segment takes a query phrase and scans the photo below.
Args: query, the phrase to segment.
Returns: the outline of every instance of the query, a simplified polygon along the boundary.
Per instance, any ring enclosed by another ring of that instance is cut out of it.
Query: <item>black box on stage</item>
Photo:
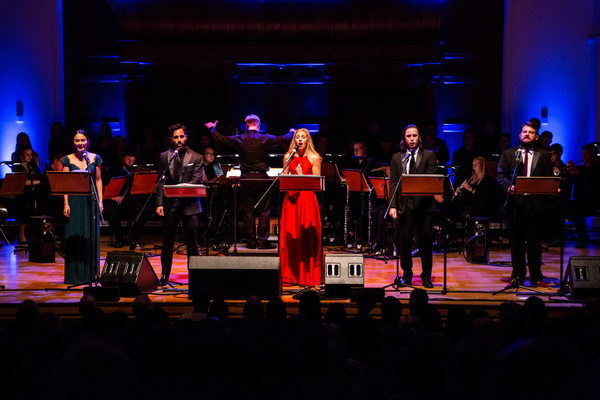
[[[575,300],[584,300],[589,297],[600,297],[600,257],[570,257],[563,281],[563,291],[568,298]]]
[[[188,261],[189,283],[189,299],[193,298],[193,293],[198,290],[207,290],[212,299],[219,298],[237,300],[244,300],[253,295],[267,301],[272,298],[281,296],[280,257],[251,257],[191,256]]]
[[[29,254],[29,261],[39,263],[51,263],[55,262],[55,251],[54,228],[54,217],[48,216],[33,216],[29,218],[30,240],[28,248]]]
[[[108,253],[101,273],[100,282],[103,287],[118,287],[121,296],[135,296],[144,293],[150,293],[158,289],[158,279],[156,274],[144,253],[128,252],[120,252],[116,251]]]
[[[351,289],[364,287],[364,258],[362,254],[325,254],[324,266],[325,276],[325,295],[328,297],[334,297],[339,298],[350,297],[351,293]]]
[[[465,246],[467,262],[489,264],[489,225],[488,218],[469,217],[467,220],[467,237],[469,241]]]
[[[84,295],[89,295],[93,297],[97,302],[104,301],[120,301],[120,294],[119,287],[112,287],[90,286],[86,286],[83,290]]]

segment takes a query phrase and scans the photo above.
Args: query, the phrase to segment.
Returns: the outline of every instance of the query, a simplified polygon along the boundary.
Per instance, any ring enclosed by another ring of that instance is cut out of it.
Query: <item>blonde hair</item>
[[[308,154],[314,154],[318,155],[317,151],[315,149],[312,138],[308,130],[304,128],[302,128],[295,131],[287,153],[286,154],[291,152],[295,146],[295,138],[298,133],[305,133],[307,137],[307,141],[306,152]]]
[[[482,156],[478,156],[474,158],[474,162],[475,161],[479,162],[482,166],[483,172],[481,178],[476,181],[477,184],[480,185],[479,184],[484,177],[488,175],[491,175],[487,164],[487,160]],[[475,174],[469,180],[469,184],[475,183],[474,182]]]

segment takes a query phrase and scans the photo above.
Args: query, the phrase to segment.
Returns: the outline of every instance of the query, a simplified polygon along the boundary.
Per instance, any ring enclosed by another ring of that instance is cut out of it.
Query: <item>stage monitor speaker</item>
[[[267,301],[272,298],[281,296],[280,257],[265,256],[244,257],[240,256],[232,257],[210,256],[191,256],[188,263],[189,281],[189,298],[192,299],[195,291],[200,290],[207,290],[211,299],[218,298],[237,300],[244,300],[253,295]]]
[[[31,234],[30,240],[28,248],[29,254],[29,261],[39,263],[51,263],[55,262],[55,251],[54,228],[54,217],[50,216],[33,216],[29,218],[29,227]]]
[[[325,296],[330,297],[341,298],[350,297],[351,292],[351,288],[359,288],[364,287],[364,258],[362,254],[330,254],[325,254],[324,268],[325,270]]]
[[[563,291],[567,297],[573,300],[584,300],[589,297],[600,297],[600,257],[570,257],[563,281]]]
[[[473,263],[480,263],[485,264],[489,263],[489,223],[488,218],[469,217],[467,220],[467,236],[469,240],[465,247],[467,261]]]
[[[158,289],[158,279],[156,274],[144,253],[114,251],[108,253],[101,273],[100,282],[103,287],[119,287],[119,292],[121,296],[135,296],[144,293],[151,293]]]

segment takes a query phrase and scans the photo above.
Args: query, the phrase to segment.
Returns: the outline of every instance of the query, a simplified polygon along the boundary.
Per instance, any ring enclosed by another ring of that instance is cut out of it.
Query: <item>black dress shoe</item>
[[[168,282],[168,277],[164,276],[166,275],[161,275],[160,281],[159,282],[159,286],[166,286]]]
[[[401,284],[404,285],[412,285],[412,278],[402,277],[400,281]]]
[[[435,287],[434,286],[432,283],[430,278],[426,277],[427,278],[422,278],[422,281],[423,287],[430,289]]]
[[[581,240],[574,246],[577,248],[585,248],[589,245],[589,241],[587,240]]]

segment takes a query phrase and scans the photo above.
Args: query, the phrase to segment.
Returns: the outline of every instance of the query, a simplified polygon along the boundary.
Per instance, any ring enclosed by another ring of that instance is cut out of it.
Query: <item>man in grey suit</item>
[[[543,219],[547,217],[549,209],[548,195],[541,195],[515,194],[515,182],[511,182],[515,170],[515,176],[553,176],[553,171],[550,153],[535,146],[538,139],[538,126],[534,122],[528,121],[522,127],[519,136],[519,146],[504,150],[498,165],[497,181],[508,196],[508,200],[506,212],[511,244],[512,271],[511,278],[513,286],[523,285],[525,279],[527,262],[529,266],[531,285],[546,288],[550,286],[543,281],[543,275],[541,271],[542,255],[540,230]]]
[[[439,202],[443,202],[443,196],[439,195],[433,196],[399,196],[402,192],[402,185],[400,181],[397,193],[392,202],[390,209],[390,217],[399,220],[400,235],[399,240],[399,246],[401,258],[401,265],[403,272],[402,284],[412,285],[412,241],[416,231],[419,241],[422,265],[421,277],[424,288],[434,288],[431,281],[432,267],[432,239],[433,217],[437,207],[434,199]],[[435,153],[424,149],[417,127],[413,125],[407,125],[403,130],[403,135],[400,145],[400,152],[393,156],[391,166],[390,192],[393,191],[402,174],[436,174],[438,169]]]
[[[161,251],[161,261],[162,269],[160,281],[160,285],[167,285],[171,270],[174,245],[178,223],[182,219],[185,233],[188,256],[199,256],[197,235],[198,225],[198,215],[202,211],[199,198],[189,197],[176,198],[172,197],[165,197],[163,186],[183,183],[196,184],[202,184],[203,164],[203,157],[187,147],[187,138],[185,126],[177,123],[169,127],[173,148],[160,155],[158,171],[158,184],[156,194],[156,214],[163,217],[163,239]],[[164,174],[166,179],[161,180]]]

